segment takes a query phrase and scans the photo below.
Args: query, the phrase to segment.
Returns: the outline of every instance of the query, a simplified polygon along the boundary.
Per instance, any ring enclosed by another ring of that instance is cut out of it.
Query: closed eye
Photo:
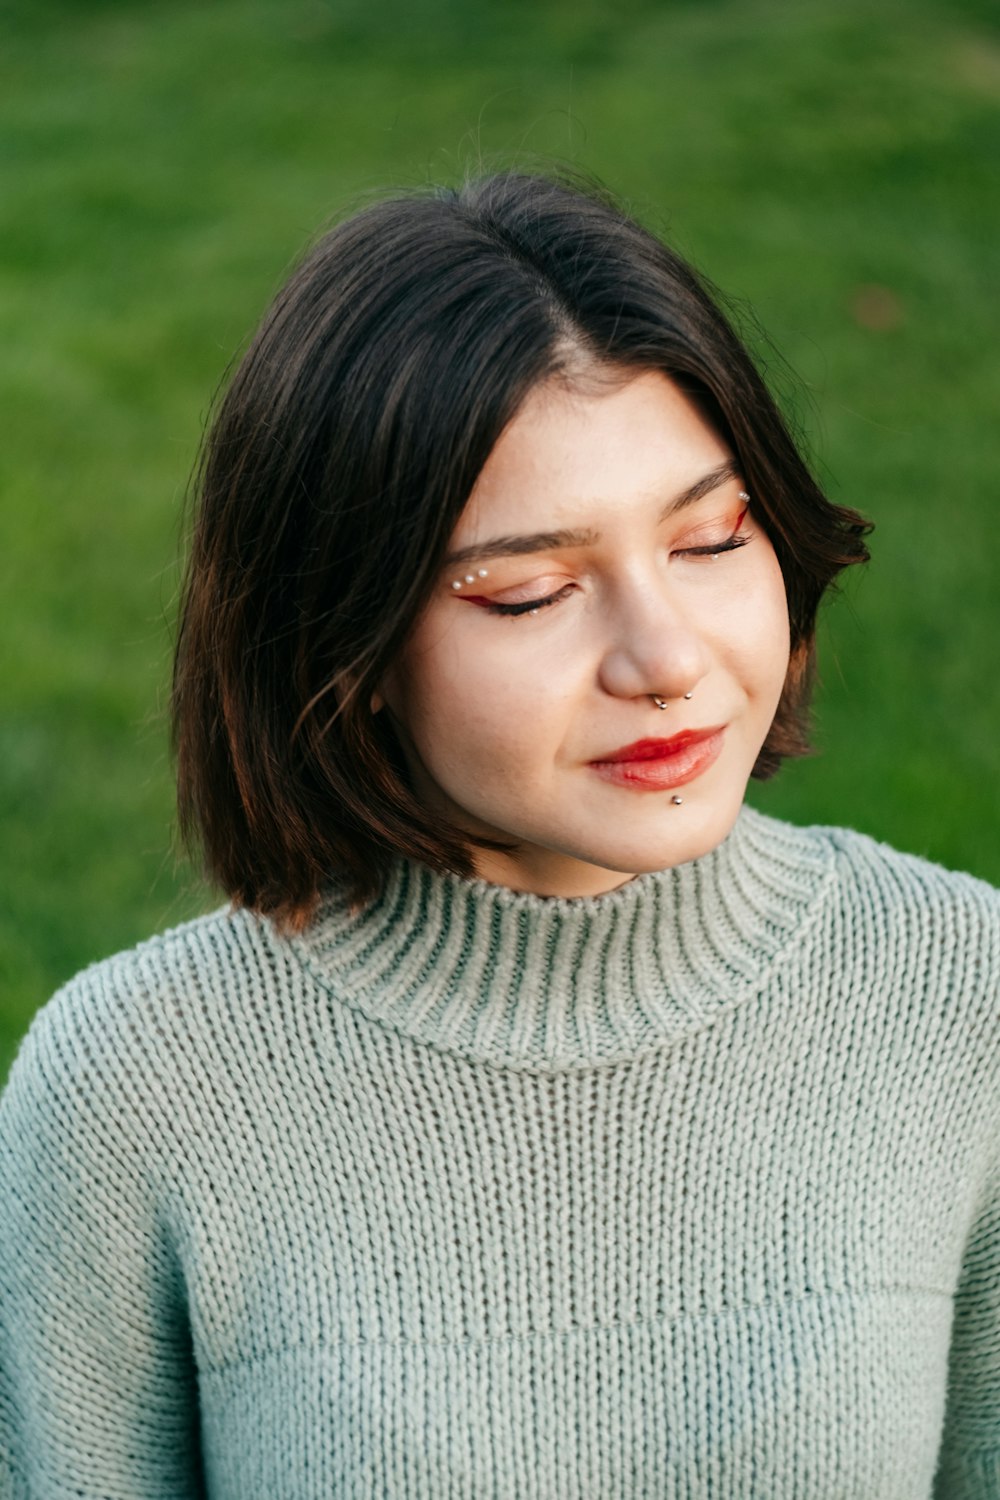
[[[685,557],[715,557],[723,553],[732,552],[752,541],[752,533],[741,533],[740,529],[748,513],[749,507],[745,507],[738,517],[732,534],[722,542],[676,549],[673,555]]]
[[[742,534],[736,533],[725,541],[719,544],[714,544],[681,549],[675,552],[674,556],[695,557],[714,557],[724,553],[731,552],[748,544],[752,539],[751,534]]]
[[[467,598],[469,602],[477,603],[488,612],[499,616],[514,617],[537,614],[541,610],[559,602],[572,592],[576,585],[569,583],[550,595],[516,603],[505,603],[477,598]],[[739,529],[747,515],[746,507],[738,517],[734,532],[722,542],[677,549],[672,555],[689,558],[714,557],[737,550],[753,540],[751,533],[742,533]]]
[[[507,616],[516,616],[535,613],[542,609],[558,602],[572,591],[574,584],[567,584],[551,595],[536,599],[512,604],[493,602],[484,603],[483,607],[490,613]]]

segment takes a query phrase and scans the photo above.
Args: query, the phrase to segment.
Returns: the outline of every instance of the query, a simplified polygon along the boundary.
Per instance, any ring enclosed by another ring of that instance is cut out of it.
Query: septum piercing
[[[468,574],[464,576],[464,584],[471,584],[475,582],[477,577],[482,579],[488,577],[488,569],[481,568],[475,574]],[[658,709],[666,710],[668,706],[668,701],[656,695],[651,695]],[[459,591],[463,586],[463,580],[452,580],[452,590]],[[675,794],[671,799],[672,805],[679,806],[683,804],[683,798]],[[691,700],[694,691],[689,690],[682,695],[685,700]],[[740,492],[740,498],[746,499],[750,498],[744,492]],[[536,614],[538,610],[531,610],[530,614]]]
[[[463,580],[453,580],[451,586],[453,590],[458,591],[466,584],[473,584],[477,578],[483,579],[488,577],[488,569],[480,568],[476,574],[466,574]],[[666,710],[668,706],[668,701],[654,694],[651,696],[656,707],[661,710]],[[684,700],[690,700],[694,693],[690,690],[683,694]],[[539,613],[536,608],[528,612],[532,615]],[[739,498],[748,498],[742,490]],[[679,799],[674,798],[674,801],[679,803]]]

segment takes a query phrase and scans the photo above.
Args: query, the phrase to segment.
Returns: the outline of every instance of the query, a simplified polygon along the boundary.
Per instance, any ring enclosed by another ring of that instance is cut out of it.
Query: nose
[[[623,698],[658,696],[674,700],[692,692],[708,671],[710,660],[708,646],[696,622],[666,596],[662,587],[632,588],[628,601],[618,613],[601,660],[599,674],[601,688],[613,696]]]

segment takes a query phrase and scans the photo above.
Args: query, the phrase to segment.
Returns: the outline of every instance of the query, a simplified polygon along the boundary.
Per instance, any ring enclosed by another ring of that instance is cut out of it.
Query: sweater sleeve
[[[99,1496],[103,1500],[180,1500],[202,1494],[197,1438],[197,1389],[179,1268],[148,1173],[151,1146],[134,1093],[141,1087],[141,1071],[94,1047],[85,1011],[53,1002],[40,1013],[18,1055],[0,1105],[0,1500]]]
[[[960,1281],[956,1292],[950,1358],[946,1417],[934,1489],[935,1500],[1000,1500],[1000,1173],[996,1174],[967,1244]]]

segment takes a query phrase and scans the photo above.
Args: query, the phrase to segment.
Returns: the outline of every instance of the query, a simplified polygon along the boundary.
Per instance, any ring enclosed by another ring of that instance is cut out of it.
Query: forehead
[[[555,378],[534,388],[499,439],[482,470],[453,536],[456,545],[466,545],[490,533],[539,527],[598,526],[663,503],[730,456],[728,448],[691,401],[665,376],[657,372],[644,372],[617,384],[580,391]]]

